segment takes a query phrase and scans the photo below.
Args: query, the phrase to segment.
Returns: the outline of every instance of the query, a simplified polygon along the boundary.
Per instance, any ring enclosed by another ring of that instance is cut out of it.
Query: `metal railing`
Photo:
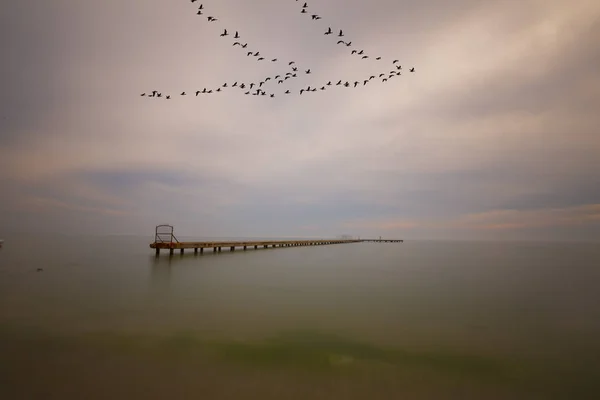
[[[168,243],[172,245],[174,243],[179,243],[179,240],[175,237],[173,233],[174,227],[166,224],[157,225],[155,231],[155,240],[154,238],[155,243]]]

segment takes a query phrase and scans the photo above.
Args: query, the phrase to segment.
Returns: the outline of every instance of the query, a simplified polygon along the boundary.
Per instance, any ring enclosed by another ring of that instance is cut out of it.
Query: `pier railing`
[[[155,236],[154,243],[163,243],[167,244],[168,242],[170,248],[175,243],[179,243],[178,239],[174,236],[173,232],[174,230],[174,226],[164,224],[156,226],[155,232]]]

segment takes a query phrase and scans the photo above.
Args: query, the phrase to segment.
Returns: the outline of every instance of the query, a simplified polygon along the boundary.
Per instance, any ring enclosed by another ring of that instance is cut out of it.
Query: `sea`
[[[355,243],[320,246],[214,252],[154,255],[149,236],[86,236],[17,234],[6,236],[0,252],[0,399],[457,399],[600,399],[600,243],[553,242],[411,241],[400,243]]]

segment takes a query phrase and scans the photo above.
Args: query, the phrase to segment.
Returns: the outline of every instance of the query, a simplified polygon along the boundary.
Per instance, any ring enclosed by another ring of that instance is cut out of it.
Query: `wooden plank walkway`
[[[169,250],[171,255],[175,250],[179,250],[182,255],[185,249],[194,249],[194,253],[203,253],[204,249],[208,249],[212,248],[214,252],[221,252],[223,248],[228,248],[233,252],[237,247],[246,250],[252,247],[255,249],[262,248],[291,247],[305,246],[324,245],[359,242],[361,240],[305,240],[299,241],[296,240],[292,241],[236,241],[202,242],[155,242],[150,244],[150,248],[156,249],[156,254],[159,255],[161,249]]]
[[[398,243],[404,241],[393,239],[332,239],[310,240],[285,240],[263,241],[236,241],[180,242],[173,234],[173,227],[169,225],[158,225],[156,229],[154,242],[150,244],[150,248],[155,249],[157,257],[161,250],[168,250],[171,256],[175,250],[179,250],[182,255],[185,249],[194,249],[195,254],[204,252],[204,249],[213,249],[213,252],[221,252],[223,248],[228,248],[233,252],[237,247],[246,250],[252,247],[255,249],[264,248],[311,246],[364,242],[391,242]]]

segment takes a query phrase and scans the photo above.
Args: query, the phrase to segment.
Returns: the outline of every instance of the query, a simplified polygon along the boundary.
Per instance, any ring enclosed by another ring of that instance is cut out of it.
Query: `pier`
[[[195,254],[203,254],[205,249],[212,249],[213,253],[221,252],[223,248],[229,248],[229,251],[234,251],[239,248],[244,251],[250,248],[258,249],[261,248],[265,249],[270,248],[327,245],[348,243],[367,242],[401,243],[404,240],[390,239],[324,239],[302,240],[283,240],[261,241],[238,241],[180,242],[173,233],[174,229],[172,225],[156,225],[154,242],[150,244],[150,248],[155,249],[157,257],[161,250],[168,250],[170,255],[174,254],[175,250],[179,250],[180,254],[184,254],[185,249],[193,249]]]

